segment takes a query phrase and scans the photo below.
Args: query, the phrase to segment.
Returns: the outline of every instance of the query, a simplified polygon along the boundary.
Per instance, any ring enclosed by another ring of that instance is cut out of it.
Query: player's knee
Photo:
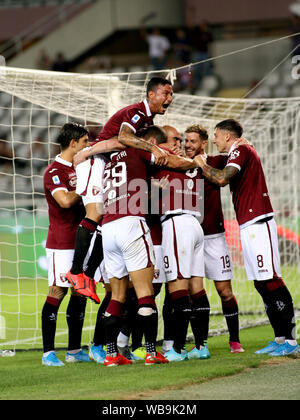
[[[232,290],[230,289],[226,289],[218,291],[220,297],[222,301],[222,302],[226,302],[232,299],[234,295],[233,294]]]
[[[218,292],[220,299],[221,297],[222,302],[225,302],[233,298],[233,292],[231,286],[232,285],[223,285],[220,283],[215,282],[217,292]]]

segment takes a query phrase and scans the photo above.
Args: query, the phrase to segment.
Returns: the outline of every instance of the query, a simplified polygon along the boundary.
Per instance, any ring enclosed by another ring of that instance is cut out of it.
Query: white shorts
[[[102,235],[104,255],[105,266],[108,278],[114,277],[119,279],[127,275],[131,272],[139,270],[155,264],[155,259],[153,245],[149,229],[144,219],[134,216],[126,216],[111,222],[107,223],[102,226]]]
[[[163,258],[164,262],[166,277],[167,281],[172,281],[178,278],[183,278],[188,279],[195,276],[204,277],[204,236],[202,228],[195,216],[187,214],[183,214],[168,219],[162,223],[162,244],[164,256]]]
[[[162,247],[157,245],[154,248],[155,261],[154,272],[153,283],[165,283],[166,279],[164,269]],[[110,284],[109,279],[106,272],[104,260],[103,260],[100,265],[100,266],[96,271],[94,279],[97,282],[101,281],[105,284]]]
[[[243,250],[244,263],[248,280],[268,280],[273,278],[274,276],[281,277],[280,258],[278,246],[277,227],[274,219],[269,220],[269,221],[261,223],[254,223],[240,230],[242,248]]]
[[[205,278],[217,281],[222,281],[231,280],[233,275],[232,268],[232,261],[231,254],[229,249],[225,238],[225,234],[221,234],[220,236],[204,236],[204,254]]]
[[[110,284],[109,279],[106,272],[104,261],[104,259],[103,259],[100,265],[97,269],[94,276],[94,281],[95,279],[96,283],[102,282],[104,284]]]
[[[83,204],[85,205],[89,203],[103,203],[103,173],[106,162],[103,158],[98,155],[90,159],[88,159],[76,166],[76,174],[77,178],[76,191],[77,194],[82,196]]]
[[[48,262],[48,282],[49,286],[69,287],[73,287],[72,286],[65,277],[66,273],[71,269],[74,254],[74,250],[46,249],[47,258]]]
[[[155,262],[154,269],[154,275],[152,283],[166,283],[166,278],[164,266],[163,253],[163,249],[161,245],[154,245]]]

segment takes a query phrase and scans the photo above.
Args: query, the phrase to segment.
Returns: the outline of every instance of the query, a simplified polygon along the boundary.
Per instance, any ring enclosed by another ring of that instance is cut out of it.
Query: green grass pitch
[[[0,400],[131,400],[150,397],[157,391],[176,390],[181,390],[188,386],[199,384],[214,378],[234,375],[248,368],[254,368],[271,358],[267,355],[255,355],[254,351],[266,345],[267,341],[272,339],[272,331],[269,325],[241,330],[241,341],[245,349],[245,353],[235,354],[230,354],[227,338],[222,335],[209,338],[209,347],[211,354],[211,358],[206,360],[193,360],[165,365],[145,366],[143,361],[136,362],[133,366],[123,366],[112,368],[107,368],[94,362],[71,364],[56,368],[41,365],[42,352],[34,351],[17,352],[14,357],[0,357],[1,380],[0,387]],[[60,359],[64,361],[65,351],[61,350],[56,353]],[[193,399],[193,395],[186,394],[186,399]],[[187,349],[191,350],[192,344],[187,344]],[[249,385],[251,385],[251,377],[249,377]]]

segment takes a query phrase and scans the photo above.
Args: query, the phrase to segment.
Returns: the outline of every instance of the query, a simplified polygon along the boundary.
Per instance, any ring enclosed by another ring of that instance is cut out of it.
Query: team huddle
[[[208,359],[210,355],[207,343],[209,328],[210,305],[204,286],[203,277],[213,280],[220,299],[229,334],[229,348],[232,353],[245,352],[239,340],[239,313],[237,300],[231,287],[232,271],[232,260],[226,241],[220,189],[229,184],[240,231],[246,274],[262,297],[270,323],[274,331],[274,339],[265,347],[255,352],[281,356],[300,352],[294,334],[295,322],[292,298],[281,277],[276,224],[261,163],[254,147],[242,137],[243,129],[238,121],[229,118],[216,124],[214,139],[219,155],[210,156],[205,153],[209,135],[206,129],[198,124],[187,127],[183,139],[175,127],[155,125],[153,119],[157,114],[163,115],[171,104],[173,97],[172,85],[168,80],[156,77],[148,82],[145,100],[123,108],[109,119],[92,145],[88,143],[88,131],[80,124],[70,123],[63,125],[57,139],[62,151],[46,170],[44,176],[44,187],[49,209],[49,229],[46,246],[49,265],[49,292],[42,311],[43,364],[51,366],[64,366],[55,353],[55,336],[57,312],[69,286],[72,294],[67,308],[68,338],[66,362],[88,362],[93,360],[106,366],[127,365],[142,359],[148,365],[195,359]],[[93,340],[88,355],[81,347],[81,338],[87,297],[100,305],[95,282],[100,279],[105,289],[105,294],[98,311]],[[161,354],[157,350],[158,310],[155,299],[165,285],[165,298],[163,307],[164,339]],[[189,324],[194,335],[195,347],[187,353],[185,346]]]

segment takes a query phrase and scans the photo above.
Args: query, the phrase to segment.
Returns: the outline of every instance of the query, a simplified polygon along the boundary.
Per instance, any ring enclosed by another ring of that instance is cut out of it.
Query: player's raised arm
[[[136,136],[131,128],[124,124],[121,128],[120,133],[118,138],[120,143],[128,147],[132,147],[153,153],[155,157],[155,164],[159,165],[166,165],[169,157],[168,153],[155,145],[143,139]]]
[[[238,173],[238,169],[236,167],[232,166],[227,166],[223,169],[222,170],[214,168],[207,164],[206,161],[205,157],[202,155],[198,155],[193,159],[202,170],[204,176],[210,181],[216,184],[221,187],[223,187],[229,184],[230,180],[231,179]]]
[[[103,153],[108,153],[114,151],[120,151],[125,149],[125,146],[118,141],[118,137],[112,137],[111,139],[105,140],[98,142],[92,146],[85,149],[81,151],[74,156],[73,162],[74,166],[76,166],[80,163],[92,156],[95,155]]]

